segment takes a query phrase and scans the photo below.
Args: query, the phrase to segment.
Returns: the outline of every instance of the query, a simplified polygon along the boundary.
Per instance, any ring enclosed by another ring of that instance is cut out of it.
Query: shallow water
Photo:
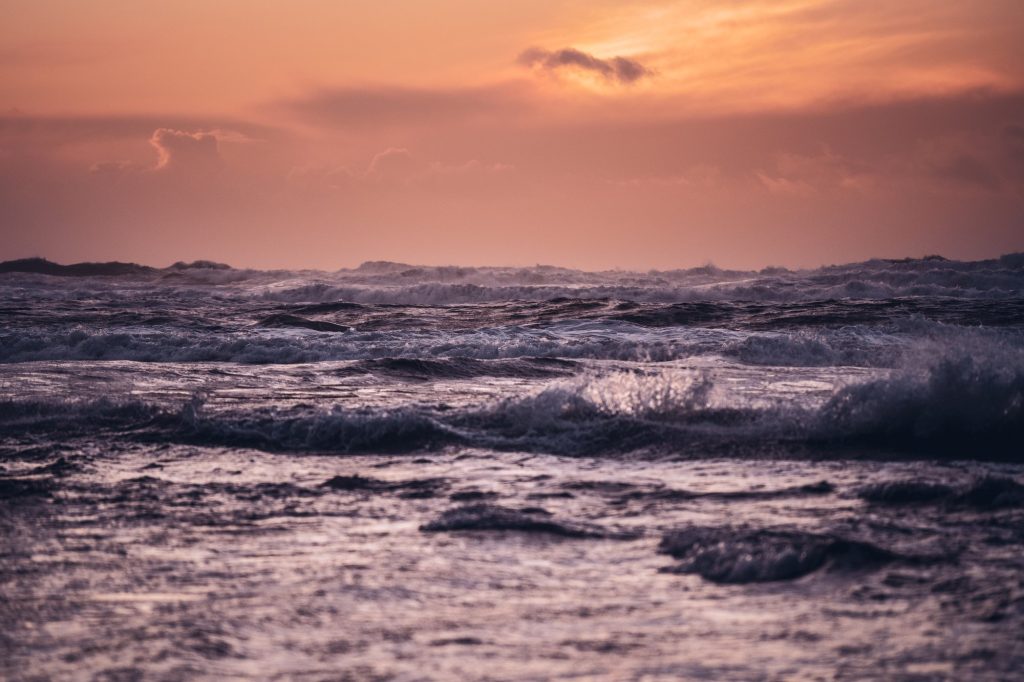
[[[877,262],[802,272],[581,273],[556,269],[441,269],[375,264],[337,273],[267,273],[198,267],[103,277],[60,277],[23,273],[0,274],[0,622],[0,674],[9,679],[1014,679],[1024,665],[1024,474],[1020,445],[1024,431],[1024,260],[1009,257],[979,264],[942,261]]]

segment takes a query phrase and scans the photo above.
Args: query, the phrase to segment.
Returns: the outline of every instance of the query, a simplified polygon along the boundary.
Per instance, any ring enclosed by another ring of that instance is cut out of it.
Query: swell
[[[196,333],[184,331],[48,331],[26,330],[0,334],[0,363],[66,360],[127,360],[147,362],[234,362],[252,364],[286,364],[341,360],[379,360],[389,358],[471,358],[479,360],[541,357],[573,359],[584,358],[657,361],[678,359],[711,348],[700,340],[661,335],[617,334],[607,331],[557,333],[552,331],[511,328],[507,329],[484,329],[464,332],[418,331],[400,334],[384,332],[338,333],[311,333],[307,336],[297,336],[271,329],[239,333]]]
[[[313,304],[343,300],[365,305],[421,305],[486,304],[513,301],[546,301],[562,298],[622,300],[656,304],[724,302],[785,303],[842,300],[879,300],[919,297],[998,301],[1018,298],[1024,286],[1024,275],[967,281],[967,288],[956,281],[901,284],[851,277],[839,281],[803,280],[794,281],[758,278],[708,284],[697,284],[651,281],[640,284],[525,285],[496,285],[429,283],[406,285],[370,286],[359,284],[341,284],[329,281],[298,284],[294,287],[269,290],[261,294],[265,301]]]
[[[666,534],[659,545],[659,551],[680,561],[677,565],[662,570],[673,573],[695,573],[712,582],[738,584],[792,580],[820,570],[848,572],[870,570],[906,558],[871,543],[829,534],[786,529],[758,529],[691,526]]]
[[[516,326],[458,330],[423,329],[355,331],[324,321],[322,330],[307,329],[276,316],[275,324],[236,331],[213,328],[197,330],[154,327],[148,319],[134,322],[139,326],[124,330],[11,328],[0,334],[0,363],[70,360],[125,360],[147,362],[232,362],[252,364],[287,364],[342,360],[482,360],[550,358],[663,362],[699,356],[721,356],[747,365],[895,367],[922,348],[933,354],[952,347],[981,343],[1024,345],[1024,330],[1017,328],[961,327],[917,319],[895,320],[884,326],[851,325],[828,329],[755,332],[697,327],[644,328],[625,322],[561,323],[539,328]]]
[[[633,309],[608,315],[607,319],[618,319],[649,327],[685,326],[689,325],[738,327],[757,330],[817,328],[856,325],[884,325],[901,318],[915,318],[950,324],[1000,326],[1024,324],[1024,299],[1014,298],[997,301],[975,301],[949,297],[929,297],[822,300],[792,303],[776,303],[694,302],[657,305],[632,305]]]
[[[620,322],[646,328],[694,327],[759,331],[826,330],[852,326],[885,327],[900,319],[916,319],[962,326],[981,325],[996,327],[1024,325],[1024,299],[1016,298],[994,301],[981,301],[928,297],[856,300],[826,300],[794,303],[706,302],[650,303],[606,298],[587,299],[559,297],[542,301],[510,301],[483,305],[423,306],[388,304],[357,304],[344,301],[290,306],[259,321],[260,326],[305,328],[324,331],[410,329],[436,329],[461,330],[509,326],[539,327],[576,322],[605,322],[611,327]],[[329,316],[317,319],[310,315]]]
[[[462,357],[447,359],[398,358],[387,358],[359,361],[336,371],[337,375],[376,375],[411,381],[421,381],[480,378],[484,377],[538,379],[569,376],[579,369],[578,363],[566,359],[541,357],[506,360],[482,360]]]

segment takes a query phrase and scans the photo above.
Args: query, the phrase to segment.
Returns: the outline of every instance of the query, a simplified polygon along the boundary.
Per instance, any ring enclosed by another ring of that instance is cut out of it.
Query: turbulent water
[[[804,271],[735,272],[710,267],[666,272],[583,272],[558,268],[434,268],[379,262],[336,272],[247,271],[200,261],[159,269],[117,263],[59,266],[37,259],[0,265],[0,676],[10,679],[874,679],[1015,679],[1024,662],[1024,254],[971,263],[938,259],[876,261]]]

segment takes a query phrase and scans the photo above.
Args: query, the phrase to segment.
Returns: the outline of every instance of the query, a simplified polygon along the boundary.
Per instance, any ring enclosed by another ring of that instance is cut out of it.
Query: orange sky
[[[931,253],[974,259],[1024,248],[1024,10],[1019,0],[975,0],[967,4],[918,0],[695,0],[687,1],[525,0],[497,4],[472,0],[294,0],[288,3],[230,0],[142,3],[123,0],[0,0],[0,258],[41,255],[60,261],[118,259],[160,264],[207,257],[247,266],[337,268],[376,258],[424,263],[555,264],[589,268],[665,268],[713,262],[730,267],[792,266]]]

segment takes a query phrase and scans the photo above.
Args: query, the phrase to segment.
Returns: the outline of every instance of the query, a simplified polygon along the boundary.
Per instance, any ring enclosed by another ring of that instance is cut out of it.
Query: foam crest
[[[954,451],[981,457],[1002,453],[1020,455],[1019,446],[1024,440],[1024,354],[1018,349],[1003,347],[999,353],[990,347],[985,355],[975,355],[965,350],[938,358],[922,369],[905,370],[890,377],[842,388],[823,407],[817,417],[816,429],[822,437],[883,444],[889,447],[926,448],[933,451]]]

